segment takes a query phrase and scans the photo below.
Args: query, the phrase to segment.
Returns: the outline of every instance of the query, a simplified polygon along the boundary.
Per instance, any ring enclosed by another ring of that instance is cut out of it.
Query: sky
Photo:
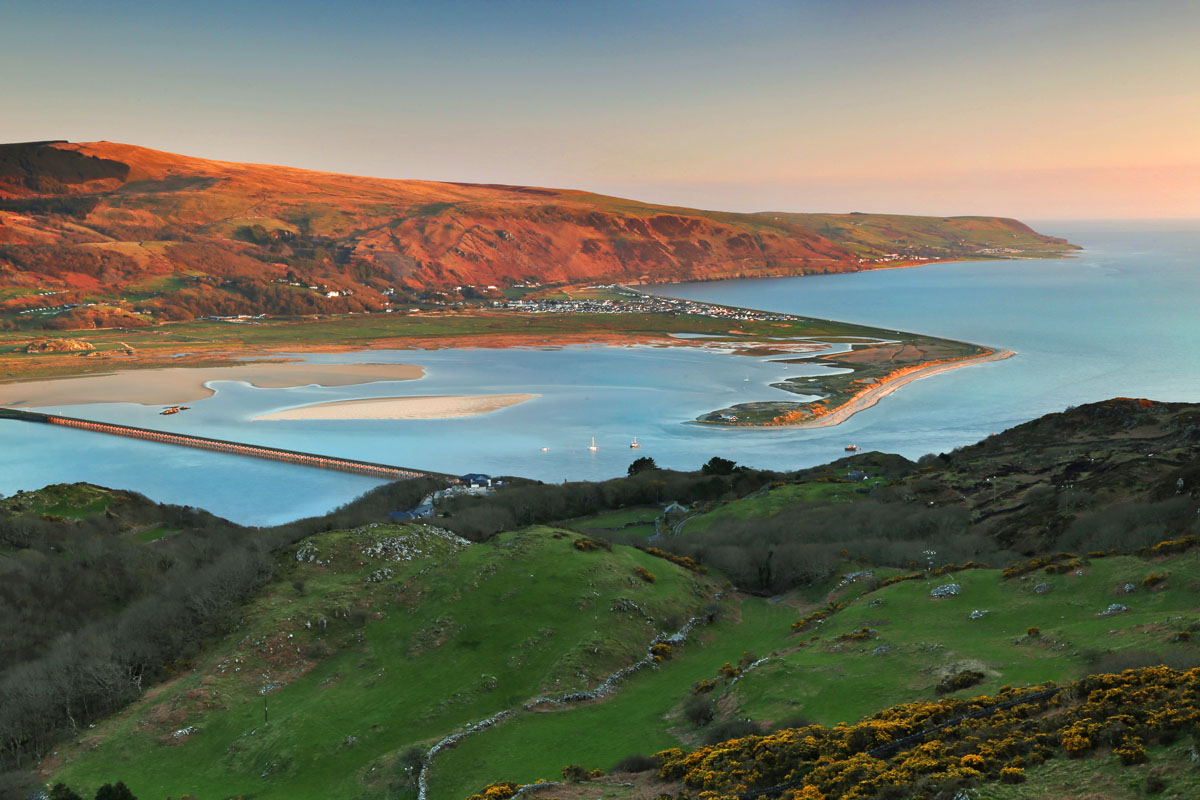
[[[278,164],[374,176],[577,188],[683,206],[740,211],[855,211],[936,214],[994,214],[1031,219],[1200,217],[1200,3],[1195,0],[950,0],[746,0],[719,2],[541,0],[277,2],[72,2],[8,0],[0,17],[0,141],[114,140],[201,157]]]

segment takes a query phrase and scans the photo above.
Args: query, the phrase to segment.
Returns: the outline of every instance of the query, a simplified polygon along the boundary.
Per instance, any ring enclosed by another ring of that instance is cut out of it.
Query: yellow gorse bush
[[[785,784],[781,797],[853,800],[905,798],[920,800],[992,780],[1017,783],[1025,781],[1025,767],[1054,757],[1088,755],[1103,741],[1124,764],[1143,763],[1147,757],[1143,742],[1200,724],[1200,669],[1181,671],[1155,667],[1084,678],[1035,703],[1021,702],[1024,697],[1038,695],[1040,690],[1003,689],[999,695],[898,705],[856,724],[827,727],[812,725],[761,736],[748,736],[688,752],[678,748],[657,753],[662,779],[681,782],[707,800],[729,800],[763,788]],[[905,738],[947,724],[924,738],[906,742]],[[992,707],[1009,702],[1012,706],[992,711]],[[975,711],[981,715],[952,722]],[[893,742],[895,749],[877,750]]]

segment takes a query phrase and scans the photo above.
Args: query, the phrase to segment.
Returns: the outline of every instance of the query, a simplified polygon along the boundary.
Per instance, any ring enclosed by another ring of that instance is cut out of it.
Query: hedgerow
[[[704,574],[708,573],[708,568],[697,563],[690,557],[680,555],[652,547],[641,548],[646,553],[666,560],[695,573]]]

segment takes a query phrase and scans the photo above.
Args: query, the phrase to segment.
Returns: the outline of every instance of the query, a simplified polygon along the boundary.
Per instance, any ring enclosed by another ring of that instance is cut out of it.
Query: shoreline
[[[1008,359],[1016,355],[1015,351],[1001,350],[952,362],[932,365],[918,369],[864,390],[861,394],[816,419],[803,422],[781,425],[749,425],[740,427],[771,428],[816,428],[833,427],[840,424],[856,414],[874,406],[882,399],[908,384],[933,375],[978,364]]]
[[[386,381],[416,380],[424,376],[424,369],[416,365],[377,363],[347,364],[314,364],[295,361],[273,361],[218,367],[162,367],[13,382],[0,384],[0,405],[16,408],[31,408],[117,402],[139,403],[144,406],[173,405],[196,402],[213,396],[216,392],[205,384],[215,381],[239,381],[264,389],[294,388],[307,385],[346,386]]]
[[[324,420],[424,420],[460,418],[480,415],[535,399],[541,395],[518,393],[514,394],[406,396],[394,397],[368,398],[317,403],[263,414],[252,418],[250,422],[271,421]]]

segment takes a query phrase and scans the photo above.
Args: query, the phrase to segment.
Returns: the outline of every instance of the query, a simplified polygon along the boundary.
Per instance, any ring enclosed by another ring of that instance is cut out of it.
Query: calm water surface
[[[169,418],[136,404],[100,404],[52,409],[79,416],[457,473],[469,471],[524,475],[545,480],[600,479],[622,474],[633,457],[648,455],[664,466],[693,469],[715,454],[756,466],[792,469],[843,456],[846,443],[914,456],[951,449],[1049,411],[1118,395],[1200,402],[1200,225],[1041,224],[1036,227],[1087,247],[1075,260],[962,263],[834,276],[687,284],[658,288],[663,294],[936,334],[1018,351],[1013,359],[958,370],[915,382],[836,428],[809,430],[721,430],[687,423],[700,413],[737,402],[790,396],[766,385],[783,377],[820,370],[690,348],[580,347],[538,350],[382,351],[304,357],[332,363],[389,361],[420,364],[429,373],[422,380],[332,388],[258,389],[236,382],[214,382],[215,397],[192,404],[192,410]],[[0,493],[77,480],[133,489],[161,501],[200,506],[242,523],[268,524],[325,512],[378,484],[372,479],[27,423],[0,422]],[[250,421],[266,411],[330,400],[401,395],[529,391],[540,398],[474,418],[425,421]],[[633,435],[643,444],[638,451],[627,447]],[[594,435],[600,450],[585,449]]]

